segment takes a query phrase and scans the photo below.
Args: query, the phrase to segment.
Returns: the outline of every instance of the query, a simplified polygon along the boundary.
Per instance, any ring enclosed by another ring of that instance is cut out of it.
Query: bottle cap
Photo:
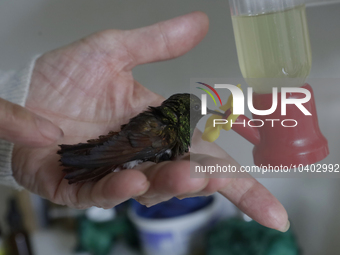
[[[88,219],[93,221],[96,222],[105,222],[110,221],[114,219],[116,215],[116,213],[115,209],[111,208],[112,209],[105,209],[96,207],[92,207],[88,209],[87,209],[85,214]]]

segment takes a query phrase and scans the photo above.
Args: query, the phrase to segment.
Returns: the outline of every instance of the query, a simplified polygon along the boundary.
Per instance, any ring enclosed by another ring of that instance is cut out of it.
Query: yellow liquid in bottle
[[[249,86],[253,87],[254,92],[259,93],[272,93],[272,87],[299,87],[303,85],[310,71],[312,59],[307,23],[305,6],[303,5],[290,9],[279,12],[249,16],[233,16],[232,18],[236,43],[239,62],[242,74]]]

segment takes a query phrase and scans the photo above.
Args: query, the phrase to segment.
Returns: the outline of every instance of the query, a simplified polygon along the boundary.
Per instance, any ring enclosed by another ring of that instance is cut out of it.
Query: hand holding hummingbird
[[[146,162],[133,169],[109,173],[96,182],[85,182],[70,186],[58,162],[60,156],[55,153],[59,149],[58,144],[77,144],[113,131],[119,131],[122,124],[128,123],[130,118],[145,110],[149,106],[159,106],[164,99],[158,95],[150,91],[133,79],[131,70],[137,65],[174,58],[184,54],[200,42],[208,31],[208,20],[205,14],[196,12],[147,27],[128,31],[110,30],[97,33],[62,48],[44,54],[36,61],[25,109],[50,121],[63,130],[64,136],[52,145],[41,148],[26,147],[18,143],[14,145],[12,164],[14,176],[18,183],[32,192],[36,193],[56,203],[78,208],[87,208],[91,206],[110,208],[132,197],[149,206],[169,199],[175,196],[180,198],[192,196],[207,195],[218,191],[251,217],[263,225],[283,231],[287,225],[287,214],[284,208],[272,194],[254,179],[228,179],[190,178],[190,163],[187,157],[174,161],[167,161],[160,163]],[[199,156],[197,162],[202,165],[207,158],[220,157],[232,164],[239,165],[216,145],[203,142],[200,138],[199,132],[195,131],[192,142],[192,152],[211,155]]]

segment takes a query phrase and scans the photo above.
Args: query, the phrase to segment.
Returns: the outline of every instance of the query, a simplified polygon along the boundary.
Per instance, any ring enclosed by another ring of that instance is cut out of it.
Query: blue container
[[[220,213],[219,209],[220,207],[215,196],[201,197],[189,198],[181,200],[174,198],[170,200],[148,208],[133,200],[129,215],[139,231],[139,235],[142,243],[144,253],[147,255],[183,255],[190,254],[198,250],[203,250],[203,238],[206,232],[213,224],[217,220]]]

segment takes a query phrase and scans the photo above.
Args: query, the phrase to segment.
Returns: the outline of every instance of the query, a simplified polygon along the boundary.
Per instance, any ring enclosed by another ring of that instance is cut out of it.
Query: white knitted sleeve
[[[9,71],[5,72],[0,70],[0,97],[11,102],[24,106],[25,104],[29,88],[31,77],[35,63],[35,61],[38,57],[37,55],[26,68],[18,72],[13,71]],[[18,189],[21,189],[21,187],[15,180],[12,174],[12,169],[11,167],[13,144],[9,142],[0,139],[0,185],[11,186]]]

